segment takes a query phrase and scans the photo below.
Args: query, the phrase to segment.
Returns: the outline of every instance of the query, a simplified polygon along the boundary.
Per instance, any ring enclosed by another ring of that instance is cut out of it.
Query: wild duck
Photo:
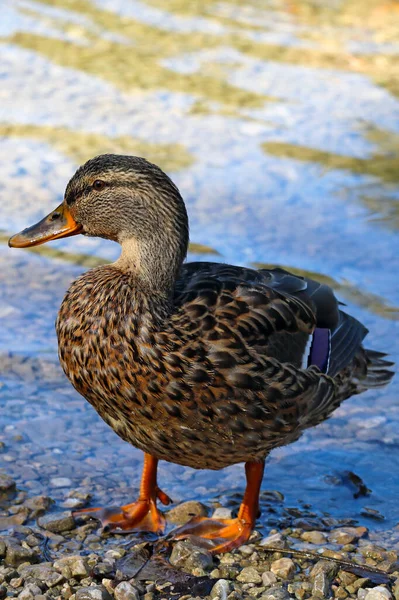
[[[157,462],[164,460],[199,469],[219,469],[244,461],[247,485],[237,518],[224,520],[196,518],[175,532],[175,538],[198,536],[209,541],[213,552],[225,552],[248,540],[258,514],[258,500],[266,456],[274,448],[296,441],[304,430],[325,420],[344,400],[367,389],[385,385],[392,376],[384,354],[364,349],[361,342],[368,332],[360,322],[342,311],[330,287],[279,269],[259,270],[209,262],[184,263],[188,245],[188,220],[185,205],[177,187],[161,169],[140,157],[102,154],[80,167],[67,185],[63,203],[39,223],[10,238],[10,247],[26,247],[77,234],[106,238],[118,242],[123,249],[117,262],[90,270],[72,283],[61,305],[56,324],[61,365],[75,389],[89,401],[103,419],[123,439],[145,452],[139,500],[116,509],[86,509],[111,529],[163,532],[164,518],[155,503],[169,504],[170,499],[157,484]]]

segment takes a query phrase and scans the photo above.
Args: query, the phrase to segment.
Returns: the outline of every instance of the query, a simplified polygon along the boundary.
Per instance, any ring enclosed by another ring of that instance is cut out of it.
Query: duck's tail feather
[[[390,369],[395,363],[385,359],[386,354],[372,350],[366,349],[360,346],[350,365],[338,373],[335,378],[340,388],[339,396],[343,399],[347,398],[353,395],[361,393],[369,389],[373,389],[383,387],[388,384],[395,373]]]
[[[358,380],[358,389],[359,393],[367,389],[383,387],[389,383],[395,373],[389,368],[393,366],[394,362],[384,359],[387,355],[384,353],[368,349],[362,349],[363,359],[366,368],[364,370],[364,365],[360,373],[357,368],[354,373]]]

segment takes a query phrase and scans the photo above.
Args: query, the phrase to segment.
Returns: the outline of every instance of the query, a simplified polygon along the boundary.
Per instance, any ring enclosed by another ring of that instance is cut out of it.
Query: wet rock
[[[331,561],[320,560],[315,564],[310,573],[310,578],[313,582],[316,577],[321,572],[325,574],[328,581],[331,582],[337,574],[339,569],[339,565]]]
[[[302,533],[301,537],[303,540],[313,544],[324,544],[327,540],[327,535],[320,531],[306,531]]]
[[[31,512],[32,510],[31,518],[36,518],[44,514],[50,507],[54,502],[50,497],[46,496],[37,496],[28,499],[24,502],[24,506],[26,506]]]
[[[64,576],[56,571],[51,565],[51,563],[43,563],[38,565],[32,565],[24,566],[19,569],[19,572],[24,579],[32,578],[41,581],[49,588],[51,588],[65,581]]]
[[[180,567],[184,567],[190,570],[197,568],[208,569],[212,567],[214,563],[211,553],[202,548],[197,547],[187,540],[188,541],[180,541],[175,544],[172,551],[169,561],[173,566]]]
[[[283,549],[286,547],[286,542],[282,535],[280,533],[276,533],[268,536],[262,539],[259,543],[259,545],[265,547],[269,547]]]
[[[0,600],[3,600],[7,595],[7,590],[5,586],[0,586]]]
[[[110,595],[104,586],[91,586],[89,587],[85,587],[78,589],[75,596],[76,600],[112,600]]]
[[[73,578],[80,579],[88,575],[88,569],[86,561],[80,556],[69,556],[58,559],[54,563],[54,568],[64,576],[67,580],[73,577]]]
[[[201,517],[207,517],[209,512],[207,507],[200,502],[194,501],[187,501],[169,510],[165,515],[168,522],[176,524],[184,524],[194,517],[200,516]]]
[[[323,598],[328,597],[329,594],[330,582],[325,572],[321,571],[314,576],[312,591],[312,595],[316,597]]]
[[[367,533],[367,529],[363,527],[356,527],[358,528],[350,527],[346,527],[333,530],[328,536],[328,540],[332,543],[341,544],[341,545],[350,544],[356,541],[361,537]]]
[[[24,507],[18,507],[15,513],[9,516],[0,517],[0,530],[6,530],[12,528],[17,525],[21,525],[25,523],[28,519],[29,513],[28,509]],[[10,507],[10,512],[14,507]]]
[[[276,586],[276,587],[271,588],[260,596],[261,600],[290,600],[291,596],[290,595],[284,588]]]
[[[57,478],[52,478],[50,481],[50,486],[56,488],[63,488],[70,487],[72,484],[72,480],[66,477],[55,477]]]
[[[129,582],[123,581],[116,586],[114,593],[115,600],[139,600],[140,595],[137,589],[133,587]]]
[[[25,562],[29,563],[33,563],[38,562],[39,558],[39,554],[35,550],[28,548],[22,547],[16,539],[12,538],[5,538],[4,540],[6,547],[5,564],[11,566],[16,567]]]
[[[226,600],[228,596],[232,589],[232,583],[224,579],[219,579],[213,587],[211,591],[210,596],[212,600]]]
[[[237,577],[237,580],[243,583],[261,583],[262,581],[261,575],[259,573],[254,567],[244,567]]]
[[[229,508],[223,507],[219,507],[214,510],[214,511],[212,515],[212,518],[217,519],[228,519],[232,518],[232,512]]]
[[[71,530],[75,528],[75,522],[73,518],[69,512],[63,512],[65,513],[50,514],[39,517],[38,521],[38,525],[43,528],[54,533],[60,533]]]
[[[9,476],[5,474],[0,473],[0,495],[9,493],[15,491],[16,485],[15,481]]]
[[[269,587],[276,583],[277,581],[276,575],[271,571],[266,571],[262,573],[262,582],[263,586],[268,587]]]
[[[392,596],[388,589],[382,586],[377,586],[377,587],[367,590],[367,592],[365,596],[365,600],[391,600]]]
[[[295,572],[295,565],[293,561],[289,558],[282,558],[273,562],[270,569],[276,576],[284,580],[292,578]]]

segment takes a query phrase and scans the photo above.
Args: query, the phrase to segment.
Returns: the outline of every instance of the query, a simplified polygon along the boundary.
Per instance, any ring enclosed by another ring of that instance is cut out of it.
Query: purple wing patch
[[[315,365],[324,373],[328,372],[331,349],[331,331],[326,328],[316,328],[314,331],[308,358],[308,366]]]

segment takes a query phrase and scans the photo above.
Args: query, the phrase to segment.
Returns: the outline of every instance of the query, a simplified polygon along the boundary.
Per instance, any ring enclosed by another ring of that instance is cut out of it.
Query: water
[[[390,353],[398,362],[399,180],[399,6],[397,2],[271,0],[246,2],[206,0],[199,3],[182,0],[110,1],[58,0],[46,1],[10,0],[2,6],[1,35],[0,169],[1,393],[0,439],[5,443],[0,466],[31,494],[50,493],[61,507],[69,489],[53,487],[52,477],[68,477],[73,489],[90,488],[94,502],[132,500],[138,489],[141,453],[120,441],[69,384],[58,366],[53,322],[69,281],[91,265],[117,257],[119,247],[108,242],[77,237],[42,247],[35,252],[11,250],[5,245],[9,234],[33,223],[60,203],[67,181],[81,162],[102,151],[141,154],[169,171],[187,201],[191,226],[191,259],[208,259],[239,264],[274,264],[327,281],[348,306],[348,310],[369,328],[368,346]],[[395,541],[394,528],[398,521],[399,423],[398,384],[395,380],[387,390],[369,392],[346,402],[329,421],[306,433],[298,443],[271,454],[262,489],[282,491],[285,499],[273,517],[266,508],[260,523],[264,530],[287,519],[293,506],[318,518],[352,519],[370,527],[377,539]],[[243,490],[243,469],[238,465],[219,473],[194,471],[162,463],[159,481],[175,500],[194,498],[231,503]],[[371,494],[357,499],[345,473],[351,470],[363,479]]]

